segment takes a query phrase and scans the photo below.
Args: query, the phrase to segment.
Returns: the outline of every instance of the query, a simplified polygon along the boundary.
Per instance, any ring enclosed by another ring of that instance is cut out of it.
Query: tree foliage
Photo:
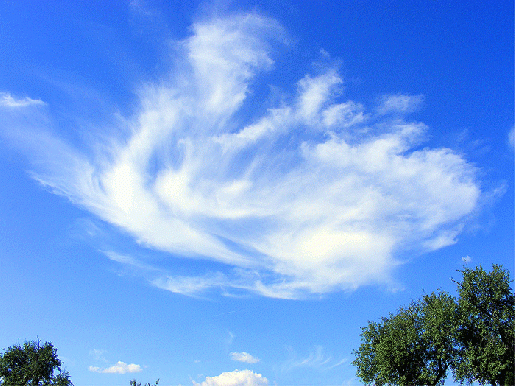
[[[456,379],[469,382],[476,380],[482,384],[489,383],[493,385],[515,385],[514,372],[515,330],[515,298],[510,286],[509,272],[494,264],[492,272],[486,272],[480,267],[474,270],[467,269],[463,270],[463,283],[458,283],[459,299],[459,328],[457,337],[460,344],[460,354],[456,360]]]
[[[61,362],[57,356],[57,351],[51,343],[47,342],[40,346],[40,341],[25,342],[23,346],[17,345],[12,346],[6,349],[4,353],[0,355],[0,385],[5,386],[36,386],[40,385],[45,386],[70,386],[72,383],[69,378],[69,374],[61,369]]]
[[[357,374],[366,384],[385,385],[438,385],[444,383],[448,370],[452,370],[456,381],[470,383],[474,381],[484,384],[489,383],[493,385],[514,385],[514,342],[515,320],[514,296],[510,286],[509,274],[499,266],[494,265],[492,273],[487,273],[480,267],[474,270],[466,269],[462,271],[463,281],[458,284],[459,300],[444,292],[430,294],[378,322],[369,322],[368,326],[363,328],[361,333],[362,343],[358,350],[354,351],[355,359],[353,363],[357,368]]]
[[[362,346],[355,352],[356,360],[352,363],[358,367],[358,376],[367,384],[374,383],[378,385],[392,384],[399,385],[435,385],[442,384],[450,364],[450,360],[454,351],[454,341],[447,333],[455,328],[452,322],[452,316],[456,311],[456,305],[451,297],[446,293],[426,295],[420,302],[414,302],[407,308],[401,308],[397,314],[392,314],[387,318],[383,318],[381,323],[370,322],[368,326],[362,329]]]

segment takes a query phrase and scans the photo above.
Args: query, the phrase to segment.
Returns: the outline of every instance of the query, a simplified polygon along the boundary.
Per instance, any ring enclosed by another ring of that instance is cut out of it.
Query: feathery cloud
[[[107,361],[104,355],[105,355],[106,351],[105,350],[97,349],[92,349],[94,350],[90,350],[89,355],[95,357],[93,358],[97,361],[107,362]]]
[[[331,356],[325,355],[323,346],[315,346],[315,349],[311,351],[307,357],[298,358],[296,353],[291,348],[290,351],[292,357],[284,363],[282,367],[283,371],[290,371],[294,369],[299,368],[305,367],[319,370],[324,371],[330,370],[343,364],[347,362],[347,358],[342,359],[338,361],[334,360]]]
[[[121,254],[108,253],[112,260],[144,268],[154,286],[193,297],[214,287],[228,293],[244,290],[275,298],[295,298],[356,287],[371,283],[389,283],[400,252],[434,250],[455,243],[469,216],[477,210],[482,194],[474,166],[458,153],[446,148],[423,148],[419,146],[428,128],[422,123],[405,121],[400,115],[411,112],[422,100],[421,96],[396,95],[384,98],[377,114],[368,114],[365,105],[342,98],[342,79],[337,69],[330,66],[316,75],[308,74],[298,81],[296,92],[290,100],[249,119],[244,110],[257,74],[273,69],[272,42],[285,34],[276,21],[251,14],[194,23],[191,36],[176,45],[178,59],[169,78],[140,90],[140,109],[86,149],[77,149],[42,129],[35,142],[34,135],[25,135],[26,147],[38,157],[34,177],[44,185],[134,237],[143,246],[188,258],[214,260],[222,268],[195,276],[181,276],[167,270],[160,271]],[[31,122],[24,129],[35,132],[39,129]],[[396,111],[395,120],[386,113]]]
[[[395,113],[409,113],[415,111],[420,105],[425,98],[421,95],[412,96],[408,95],[400,95],[391,95],[383,96],[381,102],[380,106],[378,108],[378,113],[382,114]]]
[[[22,99],[18,99],[12,96],[10,93],[0,92],[0,106],[7,107],[15,108],[22,107],[27,107],[33,105],[44,105],[45,103],[41,100],[37,99],[33,99],[26,97]]]

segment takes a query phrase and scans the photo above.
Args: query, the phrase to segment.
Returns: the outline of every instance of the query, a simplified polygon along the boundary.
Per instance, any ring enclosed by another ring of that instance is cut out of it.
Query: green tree
[[[41,346],[39,341],[25,342],[24,346],[16,345],[7,348],[4,353],[0,355],[0,385],[5,386],[36,386],[40,385],[47,386],[70,386],[72,383],[69,378],[69,374],[65,371],[61,370],[61,362],[57,356],[57,351],[51,343],[47,342]]]
[[[358,350],[354,352],[356,359],[352,362],[357,368],[357,375],[367,384],[386,385],[435,385],[442,384],[450,366],[455,344],[453,338],[453,334],[448,333],[456,328],[452,318],[456,313],[456,304],[451,296],[445,293],[427,295],[421,301],[412,303],[408,308],[401,308],[397,314],[392,314],[387,318],[383,318],[381,323],[369,322],[368,326],[362,329],[362,344]]]
[[[509,272],[498,265],[494,265],[491,272],[486,272],[480,267],[474,270],[466,269],[462,270],[463,278],[462,283],[458,283],[459,301],[459,322],[458,339],[460,352],[455,362],[457,380],[470,382],[476,381],[482,384],[490,383],[492,385],[515,385],[514,373],[515,331],[515,302],[514,295],[510,287]]]
[[[452,370],[455,380],[462,382],[498,385],[515,385],[514,373],[515,325],[515,304],[508,271],[495,264],[491,273],[487,273],[481,268],[462,270],[463,280],[457,283],[459,296],[458,301],[444,292],[428,295],[378,322],[369,322],[367,327],[362,328],[361,338],[362,342],[358,350],[354,351],[355,359],[353,363],[357,368],[357,376],[367,384],[386,385],[436,385],[444,383],[448,370]]]

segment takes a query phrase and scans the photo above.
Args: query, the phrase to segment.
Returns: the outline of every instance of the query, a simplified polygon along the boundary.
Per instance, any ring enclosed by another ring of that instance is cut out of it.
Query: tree
[[[458,284],[459,298],[459,322],[458,339],[460,351],[455,363],[457,380],[471,382],[475,380],[482,384],[490,383],[492,385],[514,385],[515,320],[515,298],[510,286],[509,273],[498,265],[494,265],[490,273],[486,272],[480,267],[474,270],[466,269],[462,270],[463,282]]]
[[[424,297],[421,301],[412,303],[408,308],[401,308],[398,313],[382,319],[382,323],[370,322],[368,326],[362,329],[362,344],[358,350],[354,352],[356,359],[352,362],[357,368],[357,375],[366,383],[380,385],[388,384],[395,385],[442,385],[450,365],[454,349],[453,335],[447,334],[454,329],[453,316],[456,312],[456,305],[451,296],[445,293],[433,294]]]
[[[61,362],[57,356],[57,351],[51,343],[47,342],[41,346],[39,341],[25,342],[24,346],[16,345],[12,346],[5,350],[4,354],[0,354],[0,385],[5,386],[36,386],[40,385],[49,386],[68,386],[73,385],[69,378],[69,374],[65,371],[61,370]]]
[[[462,270],[463,281],[458,284],[459,300],[444,292],[428,295],[386,318],[382,318],[381,322],[369,322],[367,327],[362,328],[361,338],[362,343],[358,350],[354,350],[355,359],[353,363],[357,368],[357,374],[366,384],[387,385],[434,385],[443,384],[448,370],[452,370],[456,381],[470,383],[475,381],[481,384],[504,385],[514,385],[515,313],[515,302],[508,271],[494,264],[492,273],[487,273],[481,268]]]

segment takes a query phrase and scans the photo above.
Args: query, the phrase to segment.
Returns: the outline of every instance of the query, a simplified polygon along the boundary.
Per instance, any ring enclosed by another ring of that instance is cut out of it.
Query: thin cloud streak
[[[422,103],[424,99],[423,95],[411,96],[398,94],[400,95],[387,95],[382,97],[381,103],[378,109],[378,114],[399,113],[409,113],[417,110]]]
[[[40,106],[46,104],[42,100],[36,99],[32,99],[27,97],[20,99],[13,97],[10,93],[0,92],[0,106],[15,108],[27,107],[33,105],[38,105]]]
[[[403,115],[412,111],[423,101],[421,96],[387,95],[375,113],[368,113],[361,103],[342,99],[342,78],[335,67],[329,67],[316,75],[308,74],[298,81],[296,93],[289,103],[283,103],[243,124],[239,111],[244,107],[257,74],[273,69],[272,41],[283,41],[284,32],[277,22],[254,14],[194,23],[192,36],[176,45],[178,59],[169,78],[140,90],[141,108],[116,131],[128,133],[126,139],[105,133],[109,139],[92,144],[90,153],[75,149],[49,134],[41,134],[48,146],[26,145],[36,150],[40,166],[33,176],[41,183],[131,235],[144,246],[188,258],[214,260],[226,268],[198,276],[182,276],[164,270],[149,281],[157,287],[191,296],[216,288],[227,294],[237,291],[247,291],[276,298],[296,298],[375,283],[392,283],[391,272],[398,263],[398,254],[407,250],[430,251],[455,243],[468,218],[477,211],[482,194],[474,167],[459,154],[447,148],[419,149],[428,128],[422,123],[406,121]],[[137,267],[133,259],[110,252],[110,259]]]
[[[309,368],[316,369],[320,371],[328,371],[345,363],[349,360],[346,358],[336,361],[330,356],[325,355],[323,346],[316,346],[314,350],[311,351],[307,357],[303,358],[298,358],[295,352],[291,349],[289,349],[293,357],[285,362],[282,366],[282,371],[288,372],[298,368]]]

